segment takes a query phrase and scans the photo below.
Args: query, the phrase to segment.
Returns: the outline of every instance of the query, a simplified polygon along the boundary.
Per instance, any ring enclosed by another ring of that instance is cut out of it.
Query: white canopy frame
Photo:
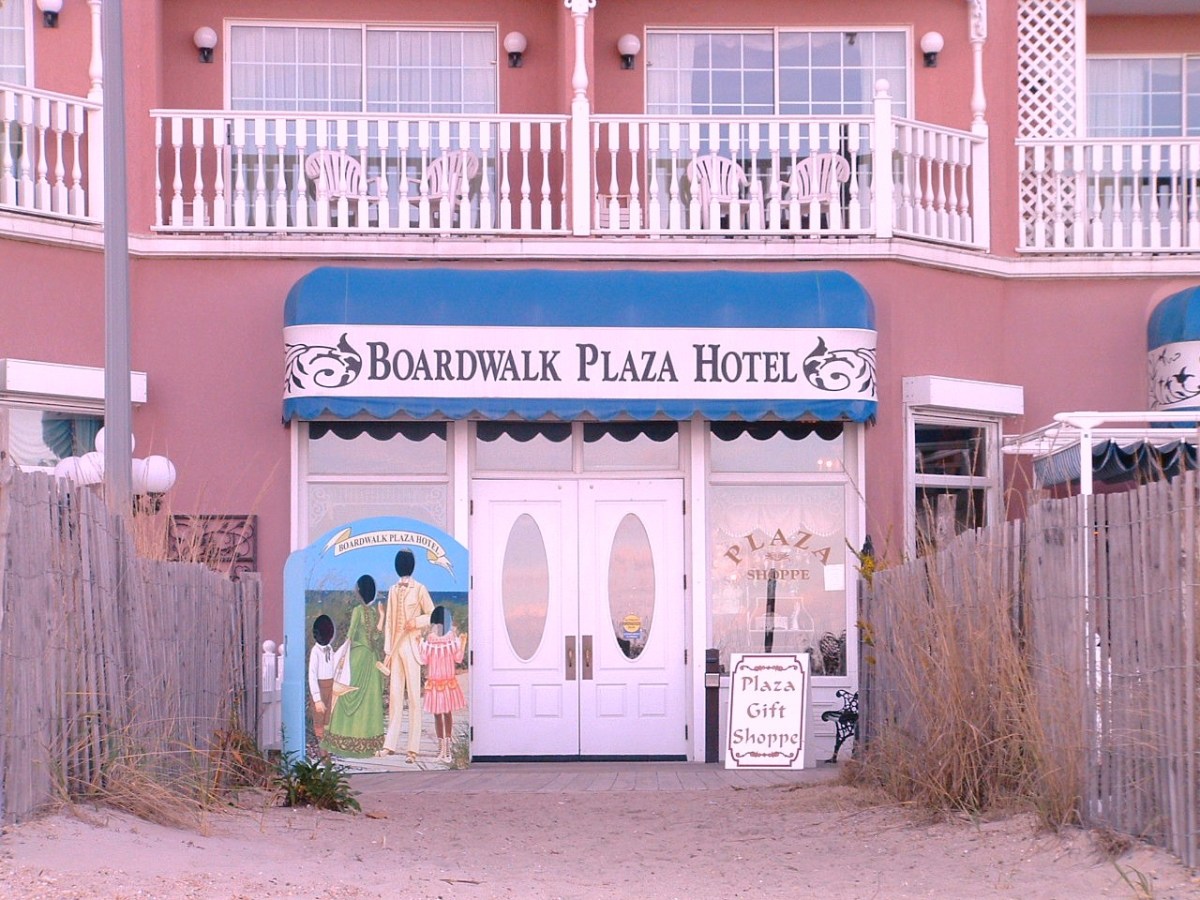
[[[1056,413],[1053,423],[1031,432],[1007,439],[1003,448],[1005,454],[1043,458],[1075,446],[1080,449],[1080,493],[1088,497],[1094,493],[1093,468],[1091,464],[1093,447],[1099,442],[1112,441],[1125,444],[1142,441],[1158,446],[1181,440],[1200,446],[1200,410],[1175,410],[1171,411],[1085,411]],[[1192,424],[1192,428],[1168,426],[1173,423]]]

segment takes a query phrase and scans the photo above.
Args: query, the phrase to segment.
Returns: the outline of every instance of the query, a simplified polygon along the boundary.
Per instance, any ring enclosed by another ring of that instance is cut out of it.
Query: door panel
[[[578,707],[575,683],[567,681],[564,636],[577,634],[577,604],[562,602],[564,596],[575,597],[576,519],[575,490],[568,482],[476,482],[472,544],[473,578],[472,595],[473,632],[480,636],[473,642],[474,666],[488,675],[473,686],[475,755],[568,755],[578,753]],[[510,628],[513,613],[524,602],[540,606],[540,598],[526,598],[512,594],[545,578],[546,600],[544,626],[538,640],[515,638]],[[542,542],[543,556],[539,559],[533,536]],[[540,564],[545,566],[544,574],[528,571]]]
[[[677,481],[588,481],[580,484],[580,633],[593,639],[593,678],[580,681],[581,754],[586,755],[673,755],[685,753],[685,686],[682,527],[682,484]],[[640,650],[633,656],[619,643],[618,628],[624,630],[624,619],[637,616],[628,633],[644,631],[644,645],[635,639],[629,642]]]
[[[473,482],[472,565],[472,633],[480,636],[474,646],[473,689],[474,756],[576,756],[685,755],[685,695],[682,485],[680,481],[478,481]]]

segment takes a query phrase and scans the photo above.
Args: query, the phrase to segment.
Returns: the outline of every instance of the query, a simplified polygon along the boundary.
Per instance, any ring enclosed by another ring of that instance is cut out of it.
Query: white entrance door
[[[473,754],[477,757],[616,756],[683,756],[686,752],[686,712],[682,483],[676,480],[478,481],[473,482],[471,633]]]

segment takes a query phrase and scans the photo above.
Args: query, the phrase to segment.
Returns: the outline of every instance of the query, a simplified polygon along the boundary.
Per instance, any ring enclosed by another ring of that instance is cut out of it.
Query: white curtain
[[[1182,60],[1178,58],[1120,58],[1116,59],[1089,59],[1087,67],[1088,133],[1094,137],[1130,137],[1175,136],[1181,134],[1182,98]]]
[[[30,4],[30,0],[1,0],[0,5],[0,81],[22,85],[26,84],[26,36],[27,8]]]

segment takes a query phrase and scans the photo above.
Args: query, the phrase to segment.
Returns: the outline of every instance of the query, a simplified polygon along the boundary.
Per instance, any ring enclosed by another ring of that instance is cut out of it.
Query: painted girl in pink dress
[[[460,636],[454,628],[452,619],[445,606],[436,606],[431,614],[429,632],[419,645],[420,662],[426,666],[426,678],[423,709],[433,714],[438,742],[438,761],[450,763],[453,740],[452,719],[453,712],[467,707],[467,702],[457,679],[456,665],[464,659],[467,638]]]

